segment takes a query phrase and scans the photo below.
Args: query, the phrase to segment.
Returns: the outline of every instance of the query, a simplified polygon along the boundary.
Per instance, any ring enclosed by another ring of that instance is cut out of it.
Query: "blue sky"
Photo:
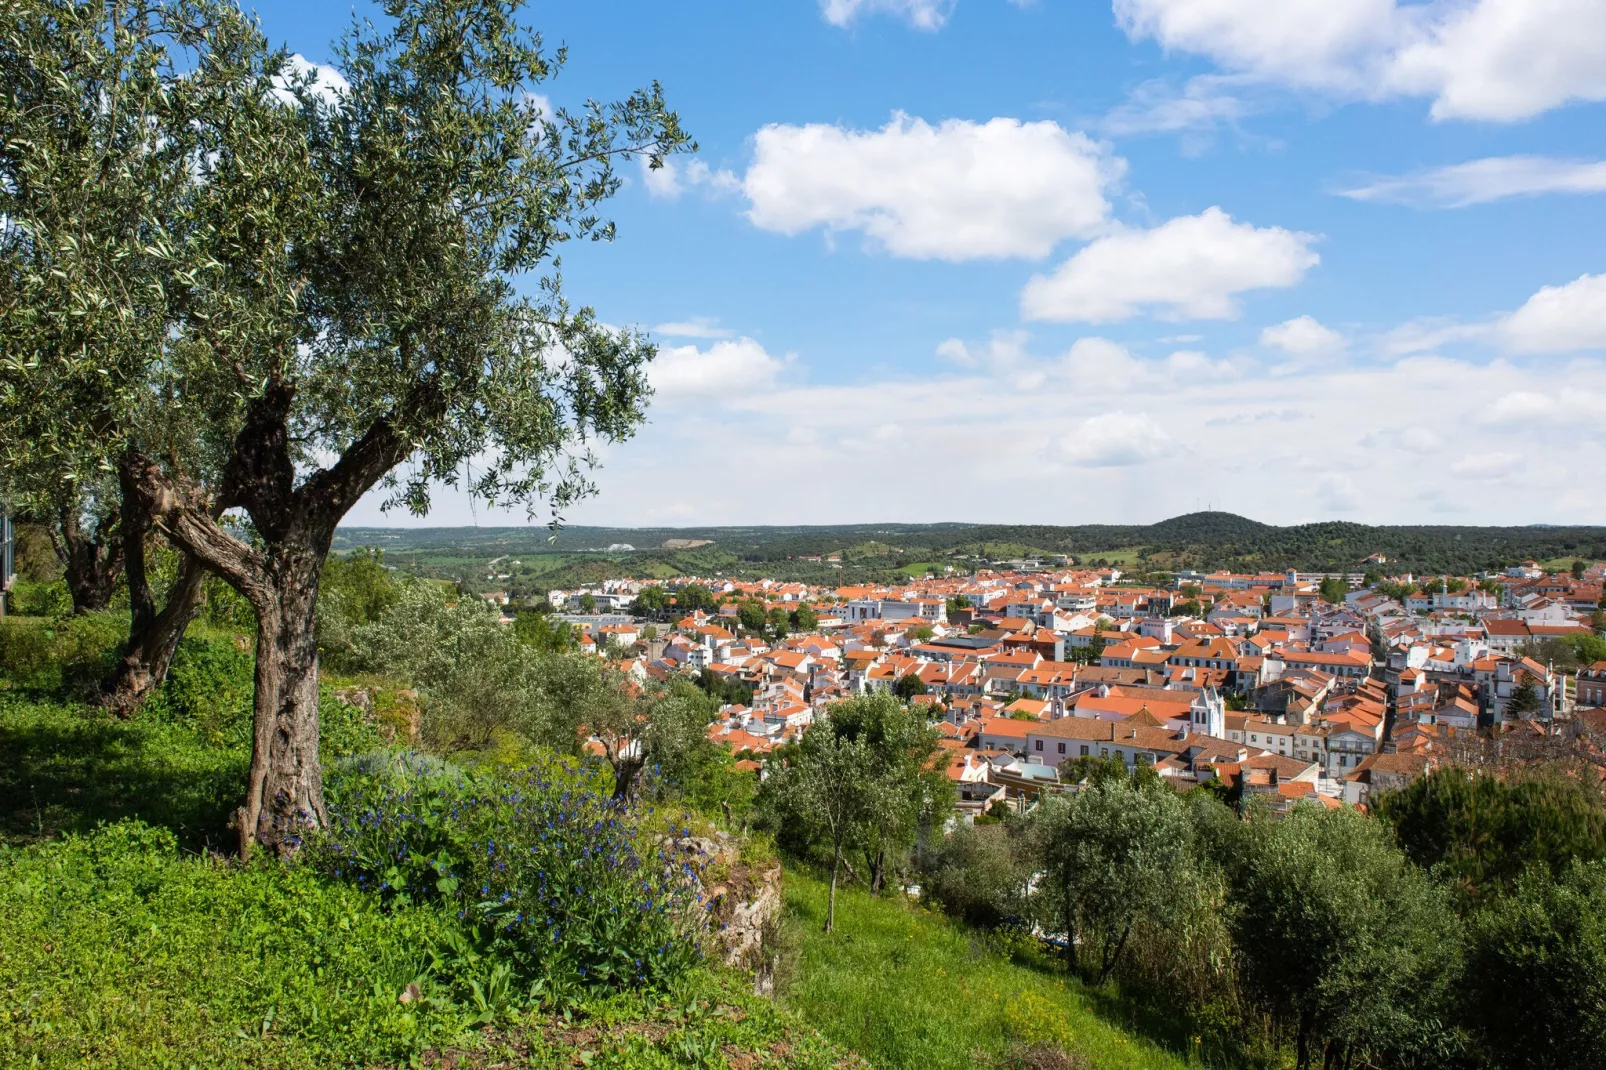
[[[634,172],[614,204],[618,241],[566,256],[568,291],[610,322],[652,328],[661,346],[650,426],[606,455],[599,496],[569,512],[574,523],[672,524],[970,520],[1030,523],[1145,522],[1212,505],[1271,522],[1606,523],[1606,111],[1606,5],[1597,0],[952,0],[590,0],[532,4],[528,21],[571,52],[567,69],[543,90],[557,106],[617,97],[658,78],[702,150],[664,174]],[[325,63],[353,8],[284,0],[257,8],[268,34],[314,62]],[[444,489],[427,524],[507,522]],[[353,512],[350,523],[417,523],[370,500]]]

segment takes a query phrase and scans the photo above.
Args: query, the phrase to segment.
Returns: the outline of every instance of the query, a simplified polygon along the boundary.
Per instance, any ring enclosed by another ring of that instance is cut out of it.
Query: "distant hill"
[[[1390,573],[1472,573],[1526,560],[1606,559],[1606,527],[1509,526],[1374,526],[1336,521],[1281,527],[1220,511],[1185,514],[1151,525],[868,524],[808,526],[665,528],[539,527],[391,529],[342,527],[334,540],[337,550],[379,545],[394,560],[425,573],[467,579],[498,561],[513,562],[539,587],[618,575],[759,574],[814,582],[892,580],[911,565],[917,572],[934,565],[966,569],[992,561],[1065,556],[1082,563],[1111,563],[1132,571],[1169,571],[1181,568],[1327,571],[1356,568],[1374,552],[1388,556]],[[832,568],[824,559],[839,555],[842,568]]]

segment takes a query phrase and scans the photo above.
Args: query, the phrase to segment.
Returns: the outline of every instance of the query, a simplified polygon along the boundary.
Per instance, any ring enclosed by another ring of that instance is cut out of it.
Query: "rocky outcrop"
[[[778,861],[748,862],[742,860],[739,840],[718,831],[709,837],[695,837],[681,841],[682,846],[700,854],[703,860],[698,902],[709,922],[709,937],[715,952],[727,966],[754,973],[756,992],[772,995],[775,938],[782,910],[782,869]]]

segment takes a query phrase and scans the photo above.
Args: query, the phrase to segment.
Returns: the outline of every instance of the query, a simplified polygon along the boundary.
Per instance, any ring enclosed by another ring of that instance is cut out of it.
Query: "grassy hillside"
[[[753,995],[748,978],[698,967],[661,990],[586,996],[559,1013],[511,1008],[498,996],[496,965],[476,949],[455,916],[437,904],[398,906],[306,867],[263,862],[244,867],[215,852],[231,842],[226,815],[242,794],[248,754],[240,692],[227,686],[234,642],[188,641],[176,678],[137,718],[124,722],[46,690],[18,688],[15,673],[0,673],[0,1066],[145,1070],[268,1067],[290,1070],[416,1065],[655,1068],[672,1066],[827,1067],[857,1063],[777,1005]],[[325,759],[380,745],[375,729],[349,706],[325,702]],[[41,622],[7,620],[5,637]]]
[[[782,1002],[829,1038],[861,1054],[875,1066],[889,1070],[973,1070],[976,1066],[1003,1065],[1050,1046],[1084,1058],[1088,1067],[1159,1070],[1206,1064],[1200,1050],[1191,1059],[1129,1029],[1115,1002],[1070,980],[1030,946],[993,944],[950,918],[893,900],[873,898],[859,890],[838,891],[836,933],[822,933],[827,887],[804,873],[787,874],[787,941],[793,956],[781,979]],[[1173,1047],[1187,1052],[1189,1038],[1172,1037]]]

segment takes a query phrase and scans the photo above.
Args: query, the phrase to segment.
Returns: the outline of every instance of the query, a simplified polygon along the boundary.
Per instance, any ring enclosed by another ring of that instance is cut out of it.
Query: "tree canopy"
[[[54,0],[0,62],[31,69],[38,98],[6,116],[10,190],[94,188],[109,165],[115,196],[91,194],[68,216],[35,198],[7,197],[7,332],[0,438],[24,465],[90,456],[114,463],[139,506],[171,541],[239,590],[258,616],[256,749],[240,825],[242,850],[258,840],[285,851],[325,818],[318,764],[315,617],[318,577],[337,523],[370,488],[384,486],[387,504],[425,512],[433,485],[450,484],[489,502],[561,511],[591,490],[592,442],[627,439],[643,417],[652,344],[640,334],[607,326],[565,297],[558,253],[571,240],[609,241],[614,229],[598,212],[621,183],[615,164],[638,154],[657,167],[665,154],[692,147],[656,84],[616,103],[552,109],[536,91],[564,62],[519,20],[520,0],[393,0],[384,27],[358,23],[336,47],[337,85],[292,68],[238,9],[199,0],[161,0],[140,16],[189,50],[183,67],[154,45],[133,74],[123,70],[126,33],[57,33],[85,6]],[[114,124],[99,156],[23,151],[30,121],[48,138],[52,123]],[[120,88],[106,108],[101,81],[57,77],[53,72],[107,69],[149,106],[123,109]],[[94,346],[63,342],[75,303],[102,329]],[[249,537],[219,521],[226,510],[244,513]]]

